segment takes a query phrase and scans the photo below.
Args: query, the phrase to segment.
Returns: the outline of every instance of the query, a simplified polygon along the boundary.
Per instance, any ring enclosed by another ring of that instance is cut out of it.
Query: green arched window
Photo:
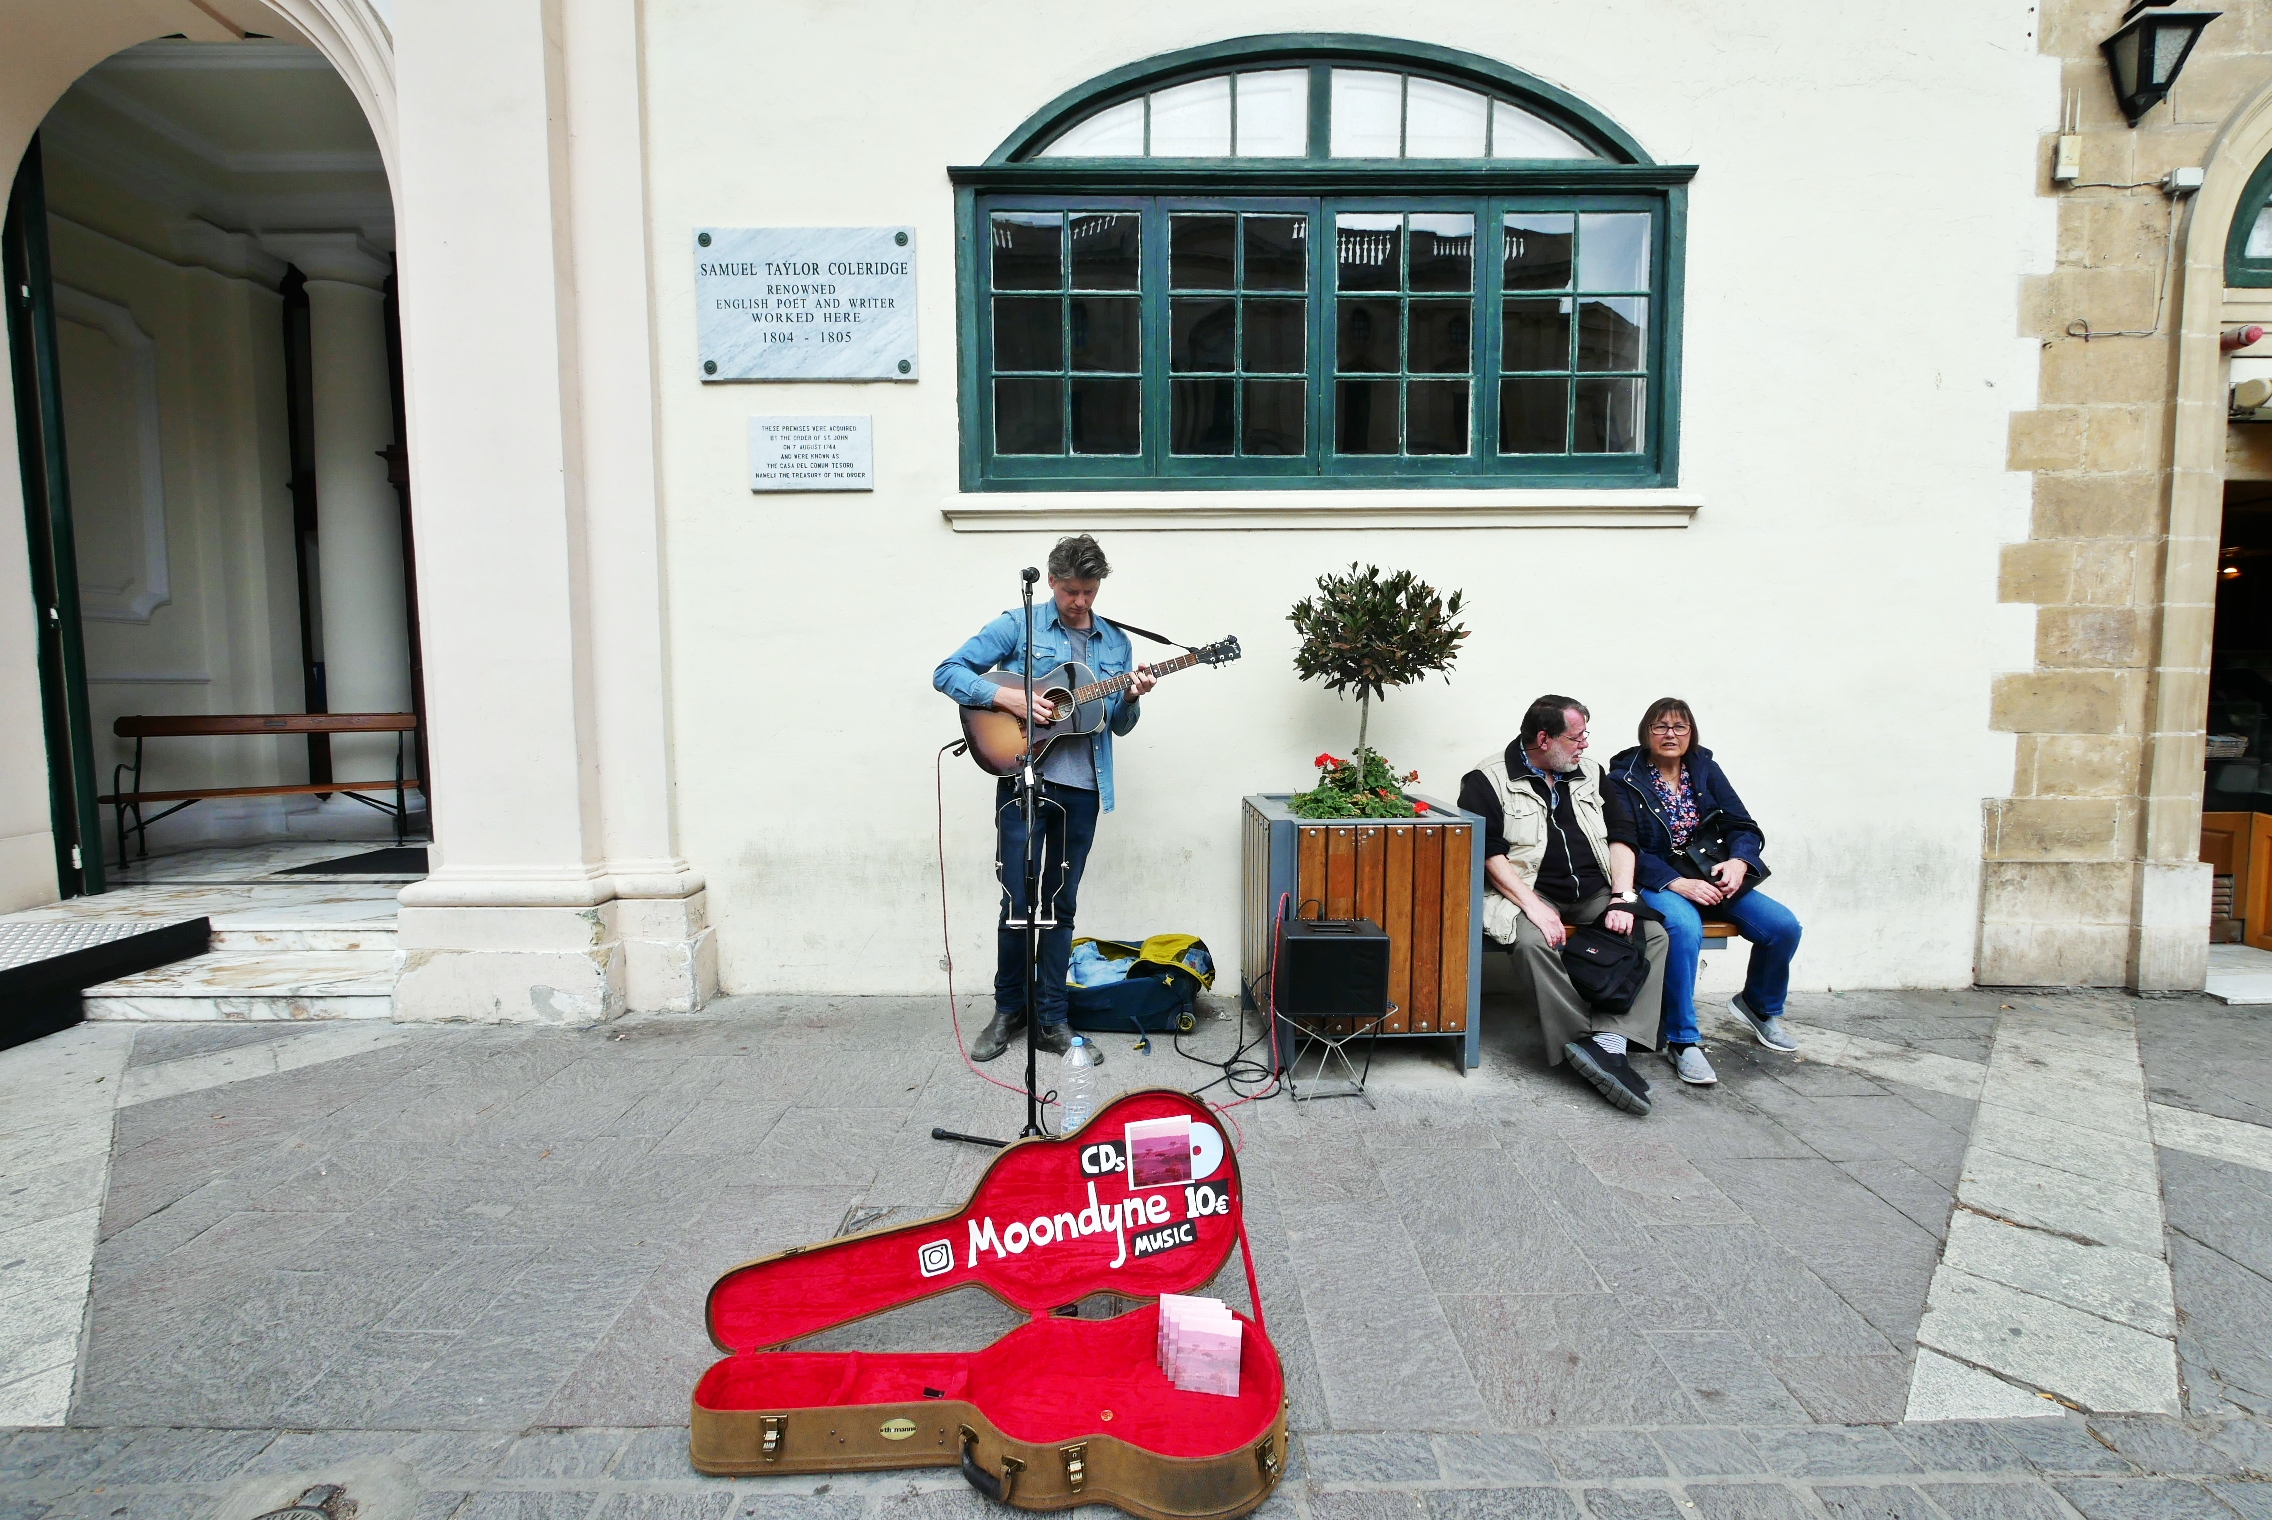
[[[2272,287],[2272,156],[2268,156],[2255,170],[2245,188],[2228,236],[2226,284],[2239,287]]]
[[[1655,165],[1623,129],[1564,92],[1502,65],[1452,50],[1359,36],[1249,38],[1151,60],[1094,80],[1037,111],[984,165],[949,170],[957,188],[965,487],[970,489],[1675,484],[1681,279],[1688,167]]]

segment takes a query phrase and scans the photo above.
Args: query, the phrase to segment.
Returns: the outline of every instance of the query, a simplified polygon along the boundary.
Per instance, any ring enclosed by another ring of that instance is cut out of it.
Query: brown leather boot
[[[1004,1010],[998,1009],[993,1018],[972,1044],[970,1052],[972,1059],[979,1062],[988,1062],[1000,1056],[1007,1047],[1012,1037],[1024,1027],[1025,1018],[1022,1010]]]

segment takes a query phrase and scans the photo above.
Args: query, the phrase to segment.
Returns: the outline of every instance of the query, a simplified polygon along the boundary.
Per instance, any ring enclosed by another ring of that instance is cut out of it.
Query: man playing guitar
[[[1044,803],[1036,818],[1045,843],[1044,902],[1054,899],[1056,926],[1042,930],[1035,1015],[1038,1026],[1028,1034],[1038,1049],[1061,1054],[1068,1048],[1067,983],[1076,898],[1100,813],[1113,808],[1112,738],[1132,731],[1140,716],[1138,700],[1157,683],[1151,671],[1134,665],[1132,643],[1118,627],[1093,616],[1093,603],[1110,566],[1095,539],[1085,534],[1058,540],[1047,561],[1051,601],[1034,612],[1036,674],[1070,662],[1089,667],[1101,678],[1126,675],[1127,689],[1107,697],[1109,720],[1093,734],[1067,735],[1050,744],[1039,767]],[[1005,776],[997,785],[997,869],[1005,894],[999,925],[994,1017],[972,1045],[972,1058],[988,1062],[1001,1054],[1025,1022],[1025,934],[1006,925],[1024,914],[1025,823],[1012,781]],[[999,709],[1023,722],[1027,711],[1022,685],[992,683],[983,678],[990,670],[1022,671],[1023,611],[1010,610],[995,618],[935,669],[934,687],[962,706]],[[1037,725],[1057,719],[1055,705],[1036,691],[1033,718]]]

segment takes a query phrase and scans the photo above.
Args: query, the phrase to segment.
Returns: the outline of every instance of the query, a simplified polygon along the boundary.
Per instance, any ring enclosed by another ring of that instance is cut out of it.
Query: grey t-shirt
[[[1043,758],[1040,777],[1045,781],[1084,790],[1098,790],[1094,753],[1094,738],[1085,735],[1060,738]],[[1073,661],[1085,666],[1090,663],[1090,648],[1093,629],[1075,629],[1065,625],[1062,629],[1070,641]]]

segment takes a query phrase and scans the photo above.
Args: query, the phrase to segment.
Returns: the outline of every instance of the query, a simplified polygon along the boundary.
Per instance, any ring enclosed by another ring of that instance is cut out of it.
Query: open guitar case
[[[1284,1473],[1287,1437],[1283,1368],[1261,1322],[1236,1153],[1206,1106],[1183,1092],[1143,1090],[1113,1100],[1074,1136],[1017,1141],[998,1153],[961,1211],[780,1253],[730,1269],[710,1289],[705,1318],[713,1342],[727,1355],[700,1378],[692,1399],[691,1454],[696,1469],[721,1476],[958,1466],[981,1494],[1023,1510],[1057,1510],[1102,1501],[1149,1520],[1242,1516],[1266,1499]],[[1242,1252],[1254,1315],[1242,1321],[1238,1395],[1177,1390],[1158,1365],[1158,1294],[1193,1292],[1213,1279],[1235,1244]],[[989,1347],[973,1352],[788,1351],[787,1343],[974,1283],[1030,1317]],[[1150,1186],[1131,1178],[1128,1123],[1189,1118],[1192,1154],[1183,1179],[1147,1145],[1138,1168]],[[1052,1312],[1100,1292],[1148,1302],[1108,1320],[1063,1317]]]

